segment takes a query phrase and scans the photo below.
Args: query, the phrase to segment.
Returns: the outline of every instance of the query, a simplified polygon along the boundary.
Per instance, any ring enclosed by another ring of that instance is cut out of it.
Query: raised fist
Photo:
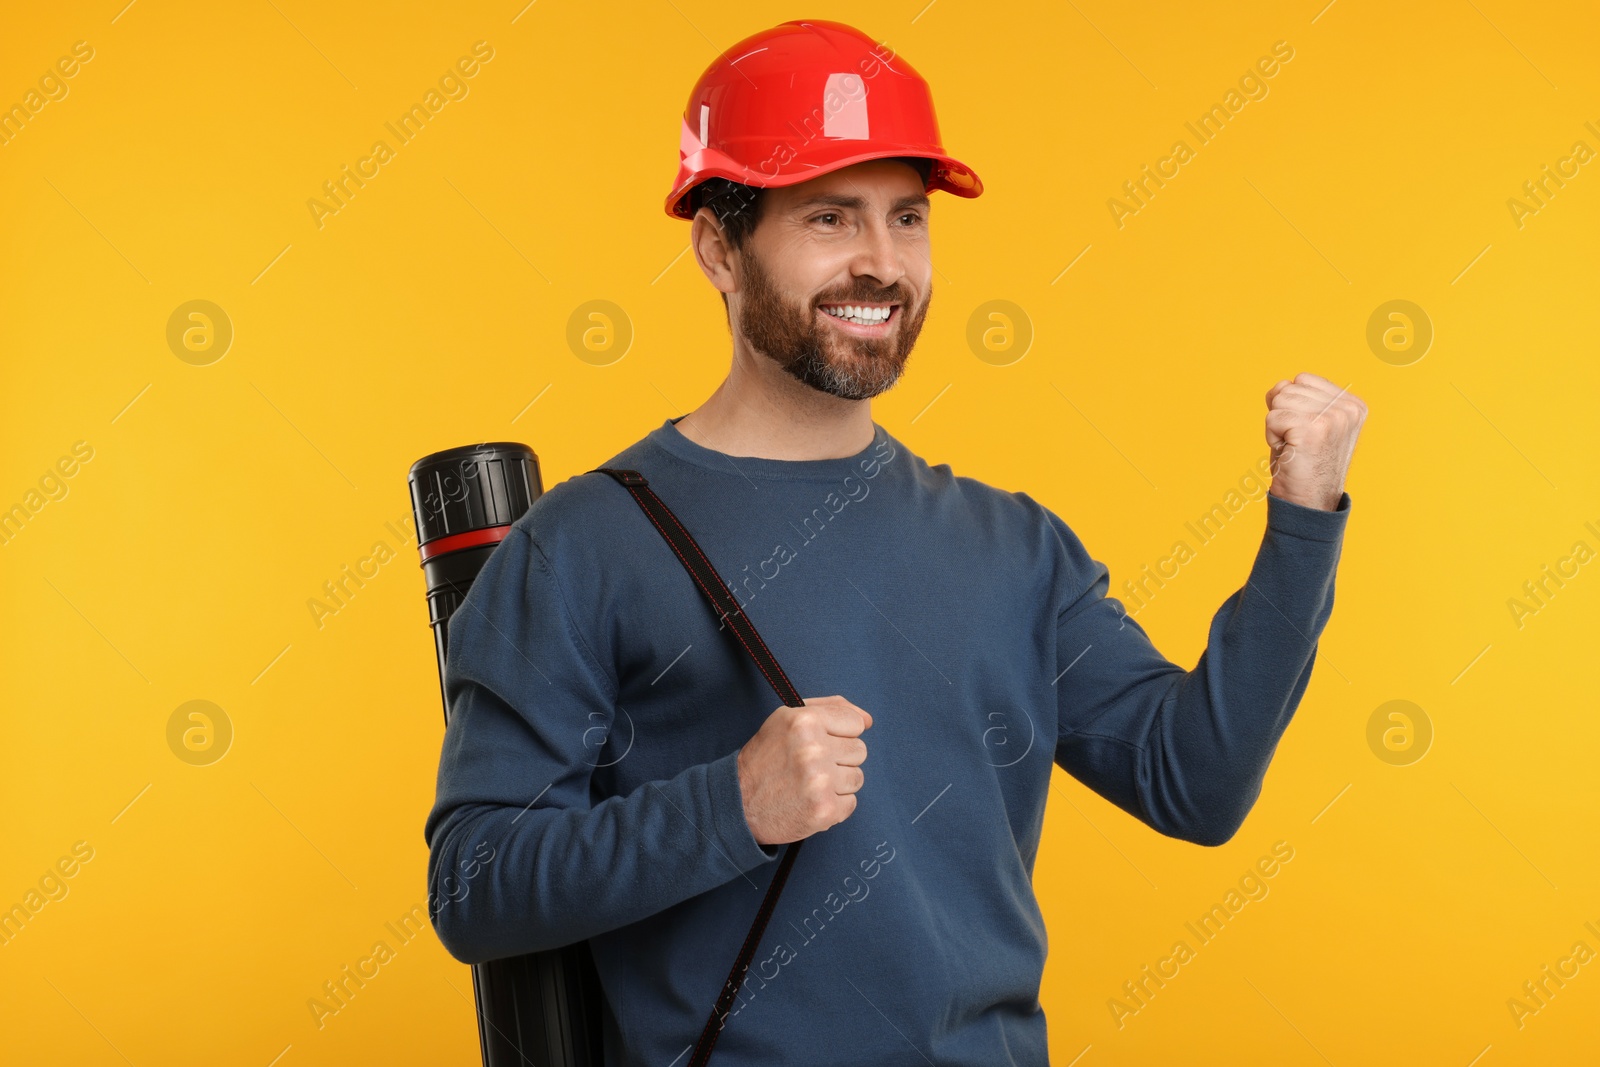
[[[1355,445],[1368,409],[1360,399],[1316,374],[1300,373],[1291,381],[1281,380],[1267,392],[1266,439],[1273,450],[1271,494],[1301,505],[1331,511],[1338,506]]]

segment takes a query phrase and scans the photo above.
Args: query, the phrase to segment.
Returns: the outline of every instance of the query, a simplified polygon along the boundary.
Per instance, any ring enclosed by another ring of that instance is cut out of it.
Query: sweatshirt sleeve
[[[444,688],[450,714],[442,746],[435,803],[425,822],[430,917],[441,942],[456,959],[469,963],[557,948],[637,921],[715,887],[776,857],[780,850],[757,844],[746,822],[737,775],[737,749],[711,762],[687,767],[670,780],[647,782],[629,794],[591,802],[591,776],[614,717],[617,687],[614,668],[597,660],[571,614],[550,561],[529,532],[516,525],[488,559],[450,621]],[[602,620],[591,620],[591,632],[603,632]]]
[[[1094,791],[1163,834],[1206,846],[1222,845],[1237,832],[1259,796],[1268,764],[1308,684],[1319,637],[1333,609],[1335,574],[1350,506],[1349,493],[1343,493],[1335,511],[1323,511],[1268,495],[1266,530],[1246,583],[1219,607],[1210,624],[1207,647],[1189,672],[1163,657],[1117,598],[1107,597],[1109,573],[1057,516],[1049,515],[1066,556],[1069,587],[1057,616],[1058,765]]]

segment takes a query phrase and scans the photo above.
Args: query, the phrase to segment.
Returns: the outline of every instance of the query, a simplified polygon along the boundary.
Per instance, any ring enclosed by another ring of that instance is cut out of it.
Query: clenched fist
[[[737,754],[738,775],[747,822],[756,841],[763,845],[779,845],[799,840],[837,824],[856,810],[856,793],[865,782],[860,767],[868,753],[860,734],[873,723],[870,714],[840,696],[805,698],[803,708],[779,707]]]
[[[1291,381],[1281,380],[1267,392],[1266,438],[1273,451],[1271,493],[1290,502],[1329,511],[1336,509],[1342,496],[1345,477],[1368,407],[1358,398],[1316,374],[1300,373]]]

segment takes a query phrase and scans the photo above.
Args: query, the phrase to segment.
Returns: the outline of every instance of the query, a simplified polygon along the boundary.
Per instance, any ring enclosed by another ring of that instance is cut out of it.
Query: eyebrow
[[[835,193],[815,195],[794,205],[791,210],[801,212],[817,207],[824,206],[861,210],[868,206],[863,197]],[[898,212],[906,208],[915,206],[928,207],[932,203],[924,191],[902,197],[891,204],[891,211]]]

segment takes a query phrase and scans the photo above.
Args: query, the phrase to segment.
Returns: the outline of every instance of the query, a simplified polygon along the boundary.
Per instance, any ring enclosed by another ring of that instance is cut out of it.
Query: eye
[[[923,224],[924,220],[922,219],[921,215],[915,212],[910,212],[900,217],[903,219],[908,218],[912,219],[911,225],[914,226]]]
[[[838,212],[828,212],[814,217],[811,221],[816,222],[828,218],[836,219],[840,217]]]

